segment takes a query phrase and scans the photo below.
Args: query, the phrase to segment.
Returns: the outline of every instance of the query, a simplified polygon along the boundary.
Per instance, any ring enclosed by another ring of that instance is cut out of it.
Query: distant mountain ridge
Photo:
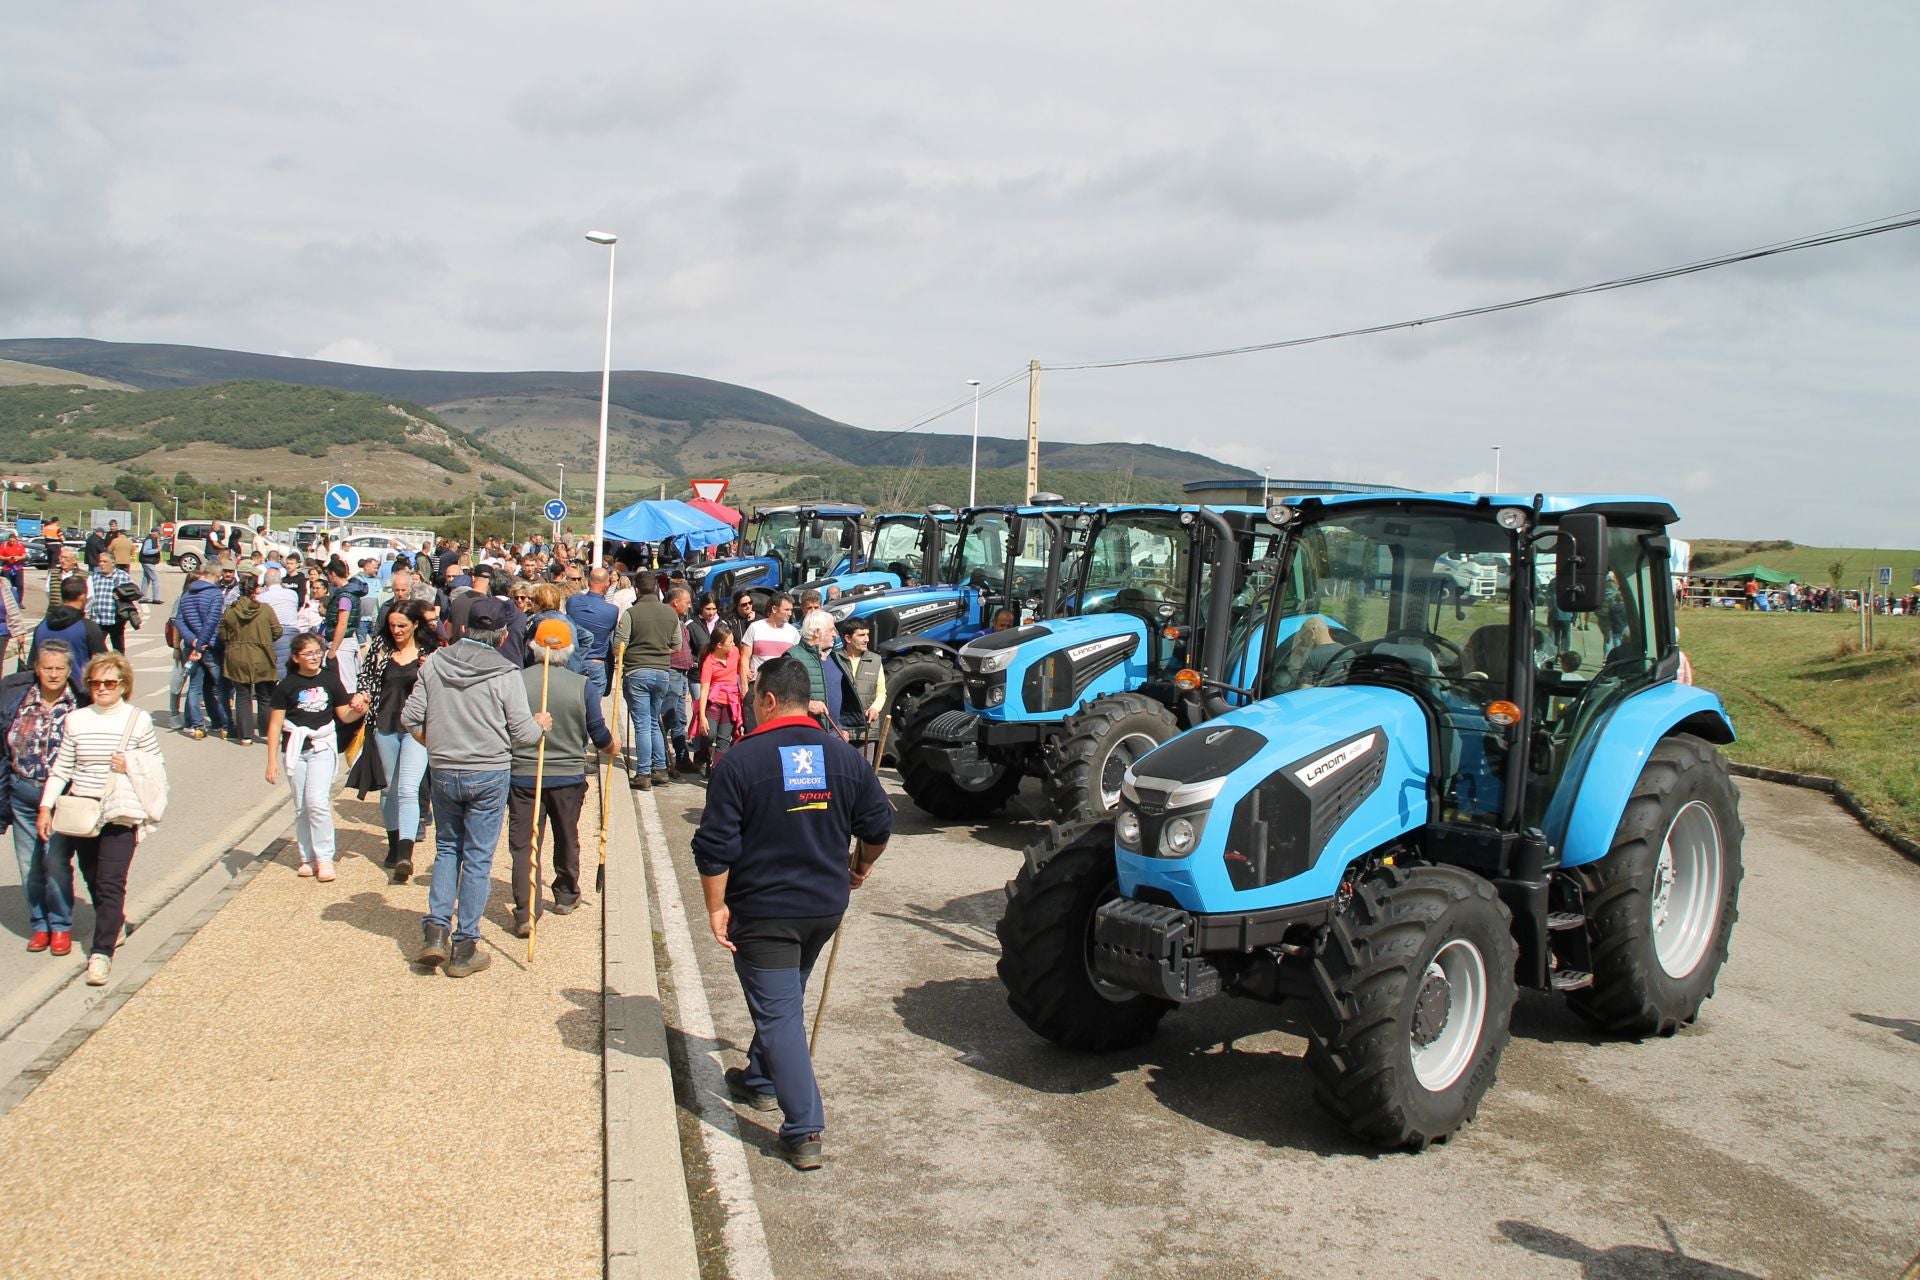
[[[191,346],[48,338],[0,340],[0,359],[62,369],[147,390],[251,379],[371,393],[458,415],[471,434],[531,464],[577,453],[581,424],[598,421],[599,372],[535,371],[497,373],[393,369]],[[629,471],[672,481],[751,458],[764,469],[795,472],[836,462],[857,467],[966,466],[973,445],[970,435],[917,432],[899,437],[835,421],[784,399],[743,386],[685,375],[648,371],[614,371],[609,399],[626,412],[614,428],[630,435],[623,443]],[[1196,453],[1151,444],[1042,442],[1042,477],[1047,469],[1123,472],[1170,483],[1226,477],[1252,479],[1258,474]],[[978,462],[982,469],[1025,466],[1025,441],[981,437]],[[536,417],[553,436],[539,456],[530,457],[527,432],[513,433],[516,418]]]

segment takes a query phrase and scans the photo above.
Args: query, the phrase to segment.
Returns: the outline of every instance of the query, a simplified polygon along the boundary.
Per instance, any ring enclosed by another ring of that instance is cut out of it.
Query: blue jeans
[[[9,806],[12,825],[12,839],[28,910],[30,930],[70,932],[72,925],[72,890],[70,869],[67,876],[64,895],[54,880],[49,864],[62,859],[50,858],[50,842],[39,839],[36,823],[43,782],[13,775],[6,802]],[[65,837],[54,835],[51,842],[65,843]]]
[[[273,642],[273,654],[275,665],[275,684],[285,678],[290,660],[290,648],[293,636],[292,630],[284,629],[279,639]]]
[[[294,800],[296,840],[303,864],[313,862],[331,865],[335,859],[335,831],[331,806],[338,758],[335,742],[331,734],[323,734],[308,745],[318,744],[314,749],[296,754],[292,767],[287,770],[287,778]]]
[[[142,581],[142,597],[151,602],[158,602],[160,598],[159,577],[156,564],[149,564],[143,563],[141,567]]]
[[[676,673],[663,669],[642,668],[628,672],[625,677],[625,691],[633,724],[633,768],[635,773],[649,772],[664,773],[667,768],[667,739],[662,730],[661,718],[682,716],[675,693],[684,694],[684,679]]]
[[[436,854],[431,873],[428,910],[424,923],[452,927],[454,940],[477,939],[479,923],[489,899],[491,863],[505,817],[510,786],[510,769],[491,771],[432,770],[431,791],[436,823]]]
[[[824,1131],[824,1105],[817,1085],[807,1041],[804,999],[810,968],[761,969],[748,964],[741,953],[735,952],[734,964],[755,1028],[742,1083],[752,1092],[774,1092],[785,1116],[779,1135],[789,1141]]]
[[[189,729],[225,728],[225,719],[219,708],[217,695],[220,678],[218,660],[204,653],[200,659],[186,661],[183,674],[186,724]]]
[[[607,658],[587,658],[583,671],[597,698],[604,699],[607,695],[610,685],[610,678]]]
[[[411,841],[418,840],[422,829],[422,814],[432,800],[426,785],[428,758],[426,748],[408,733],[375,732],[372,737],[389,784],[382,793],[381,806],[385,830],[398,832],[401,838]]]

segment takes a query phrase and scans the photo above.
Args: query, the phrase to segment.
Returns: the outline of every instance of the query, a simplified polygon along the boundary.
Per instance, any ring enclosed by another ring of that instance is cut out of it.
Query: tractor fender
[[[1582,866],[1606,856],[1634,785],[1658,742],[1679,731],[1722,745],[1734,742],[1734,728],[1717,695],[1695,686],[1667,682],[1638,692],[1615,704],[1577,747],[1546,812],[1544,826],[1551,847],[1558,851],[1562,867]]]
[[[1107,613],[1051,620],[1023,630],[1014,658],[1005,670],[1006,694],[1004,703],[987,710],[989,718],[1011,722],[1059,721],[1075,708],[1103,696],[1133,691],[1145,683],[1148,671],[1148,628],[1144,620],[1133,614]]]
[[[1410,694],[1378,686],[1309,687],[1249,705],[1197,726],[1136,761],[1130,773],[1141,795],[1154,788],[1164,795],[1199,794],[1226,769],[1217,794],[1193,807],[1203,822],[1193,852],[1185,857],[1153,856],[1117,848],[1120,888],[1131,897],[1146,887],[1165,891],[1186,910],[1203,913],[1254,911],[1330,898],[1352,861],[1429,822],[1432,739],[1427,712]],[[1143,811],[1143,838],[1155,839],[1163,823]]]

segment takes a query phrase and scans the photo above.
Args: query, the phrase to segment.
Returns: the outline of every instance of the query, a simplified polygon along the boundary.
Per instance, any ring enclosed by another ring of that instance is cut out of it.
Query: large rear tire
[[[921,749],[922,741],[934,719],[963,707],[963,689],[960,680],[949,675],[943,683],[935,684],[908,701],[894,735],[896,758],[904,789],[918,807],[934,817],[956,821],[984,820],[1001,811],[1018,790],[1022,775],[1017,771],[1000,765],[985,783],[970,785],[932,766]]]
[[[1510,1021],[1517,994],[1510,913],[1488,881],[1456,867],[1387,868],[1357,884],[1347,909],[1335,915],[1314,966],[1316,996],[1310,1003],[1308,1061],[1320,1103],[1351,1133],[1380,1147],[1420,1149],[1446,1139],[1475,1117],[1510,1035]]]
[[[1663,739],[1649,756],[1624,811],[1607,857],[1578,870],[1585,891],[1594,985],[1569,997],[1576,1011],[1607,1030],[1628,1036],[1671,1035],[1696,1019],[1728,954],[1743,867],[1738,795],[1724,759],[1713,745],[1687,734]]]
[[[1059,737],[1041,753],[1043,789],[1053,819],[1064,822],[1111,812],[1118,807],[1121,781],[1128,767],[1136,760],[1179,733],[1178,722],[1164,705],[1142,694],[1126,693],[1094,699],[1065,720]]]
[[[1111,986],[1095,978],[1091,966],[1092,922],[1098,908],[1119,895],[1114,859],[1112,821],[1104,818],[1050,829],[1007,889],[1007,908],[995,929],[1002,948],[997,970],[1006,989],[1009,1007],[1031,1030],[1062,1047],[1098,1052],[1140,1044],[1151,1037],[1173,1003]]]

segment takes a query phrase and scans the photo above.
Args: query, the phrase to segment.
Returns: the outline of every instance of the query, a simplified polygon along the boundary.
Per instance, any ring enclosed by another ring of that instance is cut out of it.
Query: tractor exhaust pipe
[[[1198,510],[1199,517],[1214,533],[1212,590],[1208,602],[1205,641],[1200,668],[1206,679],[1225,681],[1234,596],[1236,591],[1235,571],[1238,564],[1238,540],[1232,528],[1221,514],[1202,504]],[[1213,691],[1204,694],[1207,719],[1224,714],[1231,708],[1223,694]]]

